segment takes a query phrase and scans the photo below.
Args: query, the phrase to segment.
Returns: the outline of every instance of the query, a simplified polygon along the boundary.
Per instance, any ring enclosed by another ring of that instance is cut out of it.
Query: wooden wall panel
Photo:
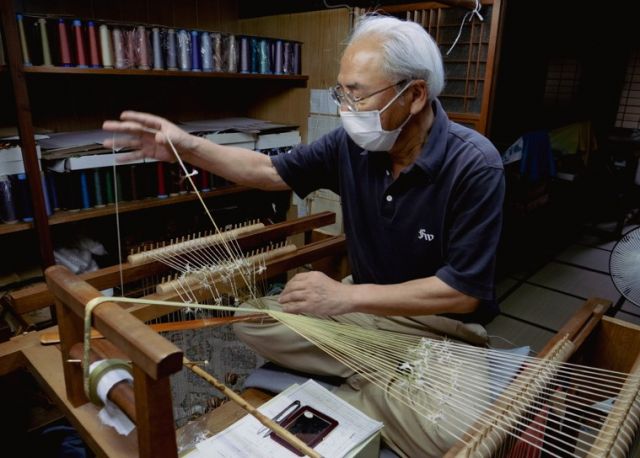
[[[325,89],[335,83],[339,67],[339,60],[350,30],[351,18],[347,9],[335,9],[304,13],[280,15],[242,20],[238,21],[240,33],[302,41],[302,73],[309,76],[308,87],[274,95],[265,94],[265,102],[255,106],[250,112],[251,116],[287,123],[299,124],[303,137],[306,141],[310,89]]]
[[[468,12],[464,8],[450,7],[442,3],[428,2],[399,5],[383,6],[382,10],[399,18],[413,21],[423,26],[437,42],[442,52],[446,78],[446,85],[439,98],[451,119],[486,134],[490,120],[494,88],[494,73],[497,68],[501,26],[502,0],[481,0],[484,21],[480,21],[475,18],[461,29],[460,25]],[[449,56],[447,52],[454,42],[459,33],[459,40]]]

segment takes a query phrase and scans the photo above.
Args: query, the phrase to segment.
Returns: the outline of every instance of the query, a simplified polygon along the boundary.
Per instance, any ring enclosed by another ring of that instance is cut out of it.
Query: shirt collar
[[[434,120],[426,143],[423,147],[421,152],[414,164],[421,168],[430,178],[434,179],[438,174],[444,161],[445,156],[449,125],[449,119],[441,104],[437,98],[432,101],[432,107],[434,115]]]

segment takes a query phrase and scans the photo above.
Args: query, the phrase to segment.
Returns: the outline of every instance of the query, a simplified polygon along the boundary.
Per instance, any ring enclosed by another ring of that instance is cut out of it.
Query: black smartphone
[[[293,434],[310,447],[312,448],[319,443],[338,425],[339,422],[309,406],[301,406],[285,418],[280,424],[284,428]],[[273,432],[271,432],[270,437],[299,456],[304,456],[304,455]]]

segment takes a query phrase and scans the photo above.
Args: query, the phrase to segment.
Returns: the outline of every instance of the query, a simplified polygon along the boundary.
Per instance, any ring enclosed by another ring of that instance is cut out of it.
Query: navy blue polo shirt
[[[438,100],[432,102],[435,118],[428,139],[416,161],[393,180],[391,162],[387,153],[365,151],[354,143],[343,128],[339,128],[308,145],[299,145],[286,154],[272,157],[272,162],[282,178],[300,198],[319,188],[327,188],[340,195],[349,258],[355,283],[393,284],[434,275],[456,290],[481,300],[481,304],[473,314],[451,316],[461,320],[487,323],[498,311],[494,296],[495,253],[501,229],[504,192],[504,175],[500,154],[489,141],[477,132],[449,120]]]

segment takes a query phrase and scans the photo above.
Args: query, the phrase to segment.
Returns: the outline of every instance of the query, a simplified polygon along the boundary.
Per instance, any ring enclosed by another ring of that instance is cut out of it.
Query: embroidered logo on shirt
[[[418,239],[420,240],[431,241],[434,239],[434,235],[430,233],[427,233],[425,229],[420,229],[418,233]]]

